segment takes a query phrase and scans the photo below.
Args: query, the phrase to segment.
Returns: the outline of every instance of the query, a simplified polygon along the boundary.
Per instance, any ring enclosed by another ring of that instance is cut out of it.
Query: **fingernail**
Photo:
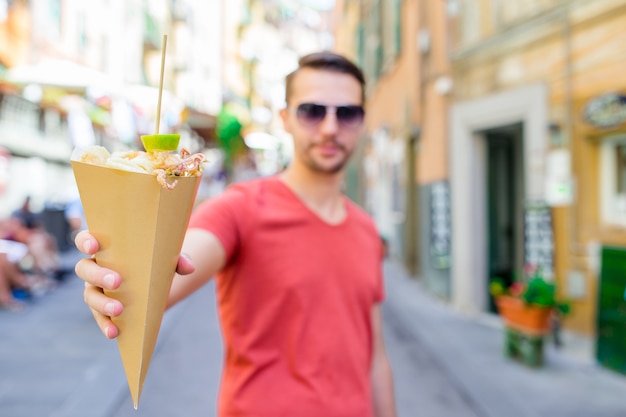
[[[115,283],[115,279],[113,275],[112,274],[108,274],[103,277],[103,282],[108,289],[113,289],[114,283]]]
[[[107,315],[112,316],[113,316],[115,312],[115,308],[114,303],[110,302],[104,306],[104,311]]]
[[[110,326],[105,326],[105,334],[107,338],[111,338],[112,336],[112,330]]]
[[[89,253],[91,248],[91,242],[89,240],[85,240],[83,244],[83,248],[85,252]]]

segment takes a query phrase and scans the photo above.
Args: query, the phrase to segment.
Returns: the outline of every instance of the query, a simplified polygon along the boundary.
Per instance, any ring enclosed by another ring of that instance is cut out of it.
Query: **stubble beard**
[[[340,144],[334,142],[333,144],[338,147],[343,155],[342,159],[338,161],[332,166],[325,166],[317,162],[315,158],[312,155],[316,145],[311,145],[307,148],[306,157],[304,160],[305,165],[314,172],[320,174],[333,175],[341,172],[345,167],[350,159],[351,153],[346,147]]]

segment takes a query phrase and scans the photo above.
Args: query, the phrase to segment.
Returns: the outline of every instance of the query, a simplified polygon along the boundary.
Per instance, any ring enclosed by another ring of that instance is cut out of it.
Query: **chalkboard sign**
[[[551,209],[543,202],[530,202],[526,204],[524,215],[524,264],[539,268],[543,277],[547,279],[553,278],[554,274],[554,244]]]
[[[449,185],[446,181],[433,184],[430,189],[430,217],[431,230],[430,237],[430,251],[434,269],[446,269],[450,267],[451,239],[451,227],[450,196]]]

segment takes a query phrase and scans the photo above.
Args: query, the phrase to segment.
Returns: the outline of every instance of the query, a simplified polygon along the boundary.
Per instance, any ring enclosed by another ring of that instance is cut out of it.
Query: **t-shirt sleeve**
[[[240,244],[242,227],[241,220],[244,215],[242,211],[246,206],[246,195],[242,190],[234,189],[227,189],[224,193],[219,196],[204,202],[195,209],[191,216],[188,228],[191,229],[195,228],[205,230],[215,235],[221,243],[225,251],[227,260],[231,259]]]

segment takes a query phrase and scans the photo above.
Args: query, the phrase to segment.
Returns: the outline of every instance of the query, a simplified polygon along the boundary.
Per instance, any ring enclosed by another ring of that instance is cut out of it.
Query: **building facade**
[[[626,86],[622,74],[626,65],[626,43],[621,29],[626,21],[626,3],[619,0],[580,1],[576,0],[513,1],[507,0],[392,1],[378,0],[360,2],[345,0],[337,3],[336,12],[343,23],[337,27],[338,50],[357,58],[369,74],[367,147],[363,154],[363,200],[385,233],[390,233],[398,255],[429,290],[463,312],[496,312],[488,287],[495,276],[512,283],[529,267],[537,267],[546,278],[556,281],[559,295],[572,301],[572,314],[564,319],[564,327],[596,341],[598,360],[625,372],[626,360],[622,353],[626,332],[622,324],[626,308],[623,291],[626,286],[626,109]],[[401,47],[396,51],[385,42],[394,5],[400,8]],[[394,186],[397,177],[404,178],[401,187]]]
[[[450,277],[451,231],[447,146],[447,113],[452,85],[448,52],[445,2],[436,2],[383,0],[361,1],[338,1],[335,8],[337,50],[355,59],[364,70],[368,84],[366,109],[368,116],[366,136],[360,155],[362,166],[359,200],[374,217],[381,233],[389,242],[392,256],[402,260],[409,271],[422,279],[427,287],[435,294],[447,300],[451,295]]]
[[[482,311],[488,307],[486,288],[490,277],[499,274],[513,274],[529,263],[539,264],[556,281],[562,295],[573,300],[573,315],[567,319],[568,327],[587,335],[597,335],[603,306],[599,301],[603,246],[623,247],[626,242],[623,177],[623,120],[620,116],[624,83],[616,75],[625,68],[623,39],[617,29],[626,19],[626,5],[620,1],[603,0],[596,2],[566,1],[547,1],[523,7],[520,2],[461,1],[455,23],[456,37],[452,56],[455,84],[450,126],[450,150],[453,209],[453,283],[460,291],[455,303]],[[533,222],[541,222],[547,231],[542,237],[533,232]],[[469,267],[471,278],[456,265]]]
[[[48,204],[62,203],[75,198],[76,191],[69,162],[72,149],[96,144],[115,150],[139,146],[138,135],[154,132],[164,33],[168,35],[163,101],[160,126],[162,131],[175,129],[181,132],[184,147],[201,151],[205,138],[200,133],[210,135],[215,122],[208,116],[218,111],[222,102],[220,1],[180,0],[120,1],[86,3],[78,1],[34,0],[28,1],[0,2],[0,39],[0,146],[4,149],[0,168],[1,218],[9,214],[28,194],[37,210]]]

